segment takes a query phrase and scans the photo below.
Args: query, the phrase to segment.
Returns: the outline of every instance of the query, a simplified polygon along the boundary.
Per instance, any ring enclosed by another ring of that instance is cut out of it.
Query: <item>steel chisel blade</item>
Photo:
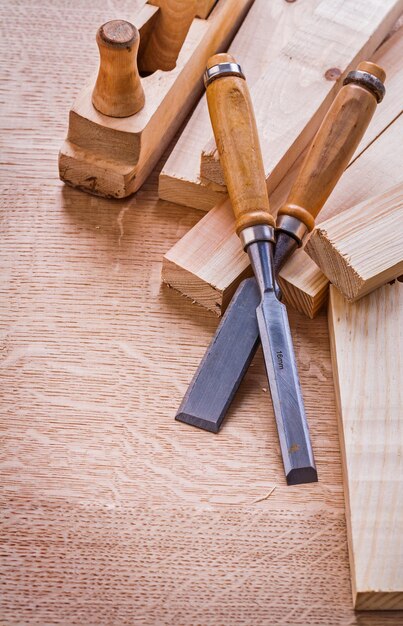
[[[279,437],[287,483],[291,485],[318,481],[317,474],[310,441],[309,433],[294,353],[286,308],[276,297],[274,292],[266,293],[256,311],[265,363]]]
[[[175,419],[212,432],[217,433],[228,409],[244,375],[249,366],[259,344],[259,334],[256,316],[256,308],[260,301],[260,294],[254,277],[245,280],[240,284],[223,317],[214,337],[205,354],[191,382],[177,414]]]
[[[287,482],[290,485],[317,481],[317,476],[299,381],[286,308],[277,298],[274,291],[269,291],[262,296],[255,277],[243,281],[238,288],[190,384],[175,419],[217,434],[225,415],[261,341],[279,437]]]
[[[303,401],[286,307],[277,297],[277,285],[273,271],[273,243],[266,241],[255,241],[248,246],[247,251],[250,258],[261,296],[261,301],[256,310],[260,337],[280,443],[287,484],[292,485],[318,481]]]

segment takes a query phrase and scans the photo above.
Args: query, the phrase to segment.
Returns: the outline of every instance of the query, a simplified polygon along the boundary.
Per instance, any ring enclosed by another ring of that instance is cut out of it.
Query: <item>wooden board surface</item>
[[[263,159],[269,188],[274,189],[310,141],[348,71],[355,68],[359,61],[368,59],[381,43],[403,11],[403,2],[399,0],[371,0],[366,2],[366,10],[362,12],[362,6],[354,0],[323,0],[315,9],[310,19],[295,31],[291,39],[268,66],[250,91],[260,135]],[[202,153],[200,174],[202,178],[221,185],[225,183],[217,151],[212,141]],[[334,82],[334,72],[339,79]]]
[[[333,285],[329,302],[329,327],[342,451],[353,597],[356,607],[362,609],[403,609],[403,461],[402,457],[403,433],[401,420],[403,403],[402,383],[403,375],[403,284],[396,281],[377,290],[357,303],[349,304]]]
[[[89,7],[78,0],[28,3],[17,0],[0,9],[9,29],[1,40],[4,111],[2,123],[1,299],[2,491],[1,495],[2,551],[0,615],[4,624],[104,625],[109,624],[254,625],[398,626],[403,614],[355,614],[352,609],[340,460],[326,318],[323,313],[313,322],[291,311],[292,331],[320,477],[319,484],[291,488],[285,486],[273,416],[260,352],[248,373],[221,433],[217,437],[174,422],[174,413],[217,324],[216,317],[159,285],[163,253],[197,221],[200,213],[157,200],[157,171],[136,197],[121,202],[96,198],[64,186],[57,178],[57,152],[66,130],[68,109],[81,84],[98,65],[94,33],[98,25],[117,16],[124,20],[134,11],[133,0],[103,0]],[[40,45],[26,46],[33,29],[41,34]]]
[[[208,213],[164,255],[163,278],[165,282],[192,299],[218,314],[223,312],[240,281],[251,271],[248,258],[239,245],[239,240],[235,233],[233,213],[229,202],[223,202]],[[401,179],[401,160],[399,151],[403,126],[403,116],[401,115],[368,146],[365,135],[361,143],[361,155],[355,157],[341,178],[319,216],[318,223],[366,199],[399,183]],[[328,288],[328,280],[302,248],[297,251],[281,270],[279,280],[286,302],[310,317],[314,317],[326,301]],[[276,213],[287,195],[289,180],[295,173],[293,167],[286,178],[270,197],[272,211]]]

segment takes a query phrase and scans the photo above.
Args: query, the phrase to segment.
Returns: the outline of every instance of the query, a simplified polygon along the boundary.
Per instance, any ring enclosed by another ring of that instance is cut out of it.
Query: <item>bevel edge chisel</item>
[[[248,253],[260,293],[260,301],[256,309],[256,315],[277,428],[287,484],[298,484],[317,481],[317,474],[297,369],[286,307],[278,298],[278,289],[274,274],[273,257],[275,241],[275,221],[270,209],[262,156],[253,108],[247,84],[241,68],[229,54],[219,54],[209,59],[205,76],[206,94],[210,117],[224,175],[235,218],[235,228],[244,249]],[[232,340],[237,343],[238,336]]]

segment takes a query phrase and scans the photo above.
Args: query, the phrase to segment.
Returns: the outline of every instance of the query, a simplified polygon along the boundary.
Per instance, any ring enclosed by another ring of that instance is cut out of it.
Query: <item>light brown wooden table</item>
[[[1,624],[76,625],[138,624],[151,625],[392,625],[402,624],[403,614],[356,614],[352,611],[340,460],[326,315],[311,321],[290,311],[292,330],[320,478],[319,484],[291,487],[285,485],[272,409],[260,352],[247,375],[218,437],[173,421],[175,411],[218,322],[216,317],[160,284],[161,255],[201,217],[199,212],[157,200],[157,170],[136,196],[122,202],[99,199],[64,186],[57,178],[57,153],[66,131],[68,109],[75,95],[97,66],[96,27],[111,18],[131,19],[135,0],[64,1],[1,2],[2,107],[1,318],[2,513]]]

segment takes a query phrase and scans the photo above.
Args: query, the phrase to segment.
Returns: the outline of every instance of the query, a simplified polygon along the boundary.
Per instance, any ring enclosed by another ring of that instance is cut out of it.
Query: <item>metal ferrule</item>
[[[359,70],[354,70],[349,72],[343,82],[343,85],[347,85],[351,83],[359,85],[365,88],[372,93],[375,97],[378,103],[382,101],[385,94],[385,88],[383,83],[381,80],[371,73]]]
[[[276,283],[273,268],[273,258],[274,246],[272,242],[262,241],[256,241],[248,247],[247,252],[250,259],[253,270],[261,295],[268,292],[276,292]]]
[[[204,77],[204,83],[206,88],[211,83],[218,78],[225,76],[237,76],[243,79],[246,79],[239,64],[234,62],[224,62],[213,66],[205,70]]]
[[[240,232],[239,236],[244,249],[245,250],[251,244],[260,241],[265,241],[275,243],[275,232],[273,227],[266,225],[258,225],[245,228]]]
[[[298,245],[298,247],[301,247],[304,238],[309,229],[306,226],[302,221],[297,218],[285,214],[281,215],[277,218],[276,230],[280,232],[284,232],[293,238],[294,238]]]

